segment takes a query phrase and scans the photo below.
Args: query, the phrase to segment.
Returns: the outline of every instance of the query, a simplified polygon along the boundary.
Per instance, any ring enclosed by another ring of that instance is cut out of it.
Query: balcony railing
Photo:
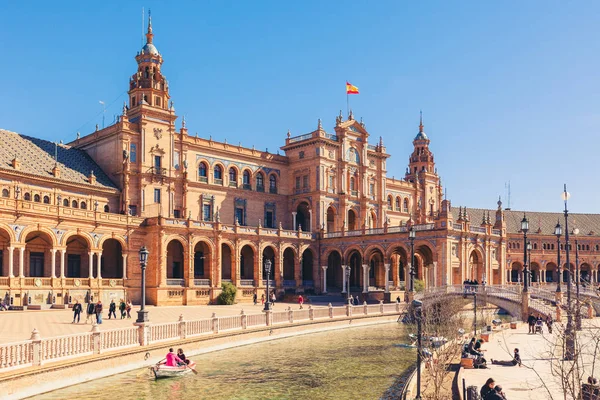
[[[256,187],[256,191],[259,192],[264,192],[265,190],[265,189],[264,185],[257,185]]]
[[[194,285],[197,286],[210,287],[210,279],[194,279]]]
[[[208,178],[205,176],[199,176],[198,180],[203,183],[208,183]]]
[[[462,230],[462,224],[458,223],[454,223],[453,225],[453,229],[456,230]]]
[[[304,135],[293,137],[289,139],[289,143],[293,143],[305,140],[312,138],[312,134],[306,134]]]
[[[354,197],[358,196],[358,191],[354,190],[351,190],[350,192],[351,196],[355,196]]]
[[[269,189],[269,193],[273,194],[277,194],[277,187],[270,187]]]
[[[252,279],[241,279],[240,282],[240,286],[254,286],[254,280]]]
[[[232,187],[237,188],[238,186],[237,182],[233,181],[229,181],[229,187]]]
[[[183,279],[167,279],[167,285],[170,286],[179,286],[184,287],[185,285],[185,280]]]
[[[329,134],[327,133],[323,136],[327,139],[331,140],[336,141],[338,140],[337,135],[333,134]]]
[[[370,150],[375,151],[377,150],[377,146],[375,145],[369,145],[371,144],[367,145],[367,149]]]
[[[501,235],[501,230],[495,229],[493,229],[492,232],[493,235]]]
[[[486,228],[484,227],[477,227],[471,226],[470,228],[470,232],[477,233],[486,233]]]
[[[223,179],[215,178],[214,180],[214,184],[217,185],[221,185],[222,187],[223,183]]]
[[[156,167],[152,167],[151,169],[151,173],[154,175],[158,175],[162,176],[166,175],[166,168]]]

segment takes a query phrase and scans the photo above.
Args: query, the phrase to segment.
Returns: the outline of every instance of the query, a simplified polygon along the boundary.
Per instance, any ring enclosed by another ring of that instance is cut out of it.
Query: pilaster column
[[[102,279],[101,272],[101,260],[102,252],[97,252],[97,277],[98,279]]]
[[[324,266],[322,266],[323,274],[323,293],[327,293],[327,270],[328,266],[326,265]]]
[[[24,259],[25,247],[20,247],[19,250],[20,251],[19,256],[19,277],[24,277]]]
[[[306,231],[312,231],[312,209],[309,209],[308,212],[309,212],[309,216],[308,227],[307,226]]]
[[[363,293],[368,293],[368,270],[369,266],[368,264],[364,264],[362,265],[363,271]]]
[[[90,279],[92,279],[94,278],[93,271],[93,263],[94,253],[90,251],[88,254],[89,258],[88,257],[89,265],[89,273],[88,275]]]
[[[67,251],[66,249],[61,249],[60,252],[60,276],[61,278],[65,278],[65,262]]]
[[[342,292],[340,293],[347,293],[346,290],[347,285],[346,276],[346,270],[347,266],[345,265],[341,265],[342,271],[343,283]]]
[[[8,271],[9,273],[9,277],[14,277],[14,248],[12,247],[8,247],[8,251],[9,251],[8,255],[9,255],[8,261],[9,267]]]
[[[292,212],[293,219],[293,223],[292,230],[296,230],[296,220],[297,212]]]
[[[52,278],[56,278],[56,249],[53,248],[50,250],[51,254],[51,276]]]
[[[389,276],[390,264],[388,263],[386,264],[384,264],[385,270],[385,293],[389,293]]]
[[[127,260],[128,254],[122,254],[123,262],[123,268],[122,275],[123,279],[127,279]]]

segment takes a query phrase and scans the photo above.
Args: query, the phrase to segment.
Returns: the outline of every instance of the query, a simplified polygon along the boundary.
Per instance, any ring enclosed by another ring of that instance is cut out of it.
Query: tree
[[[233,305],[235,302],[235,300],[237,289],[233,284],[225,281],[222,285],[222,292],[218,295],[217,300],[217,304],[222,305]]]

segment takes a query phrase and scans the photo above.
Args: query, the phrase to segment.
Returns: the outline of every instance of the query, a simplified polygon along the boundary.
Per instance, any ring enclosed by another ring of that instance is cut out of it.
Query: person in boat
[[[177,352],[177,357],[179,357],[183,362],[182,366],[183,364],[188,365],[190,364],[190,360],[186,358],[185,354],[184,354],[182,349],[180,347]]]
[[[182,365],[186,364],[185,363],[179,356],[174,353],[173,348],[170,348],[169,351],[166,356],[166,360],[165,365],[171,367],[176,367]]]

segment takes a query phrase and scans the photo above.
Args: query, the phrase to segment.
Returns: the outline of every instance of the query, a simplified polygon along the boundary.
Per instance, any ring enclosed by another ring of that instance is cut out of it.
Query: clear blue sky
[[[100,101],[113,102],[106,112],[107,124],[121,110],[130,75],[136,70],[134,56],[141,46],[141,8],[152,9],[155,44],[164,57],[163,73],[167,76],[178,115],[185,115],[190,133],[274,151],[283,144],[288,128],[294,136],[314,130],[320,117],[326,130],[332,132],[338,110],[346,108],[345,79],[360,87],[361,94],[350,98],[356,117],[363,117],[374,142],[382,135],[390,155],[388,175],[403,176],[417,128],[419,109],[423,109],[425,126],[443,183],[454,206],[494,207],[499,194],[505,199],[505,182],[512,182],[511,208],[560,212],[562,183],[569,184],[571,212],[600,212],[599,152],[600,60],[600,1],[341,1],[233,1],[143,2],[135,1],[0,2],[0,127],[49,140],[74,140],[77,130],[86,135],[102,122]]]

